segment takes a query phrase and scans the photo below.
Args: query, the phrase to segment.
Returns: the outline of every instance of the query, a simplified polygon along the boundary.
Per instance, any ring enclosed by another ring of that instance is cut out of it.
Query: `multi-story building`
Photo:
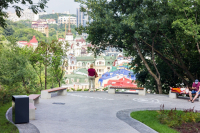
[[[70,19],[70,24],[76,25],[76,17],[68,16],[62,16],[58,18],[58,24],[66,24],[64,23],[68,24],[69,22],[69,17]]]
[[[56,24],[56,20],[52,19],[46,19],[47,23],[50,24]]]
[[[47,22],[44,20],[39,20],[37,21],[32,21],[32,26],[31,27],[35,30],[40,32],[46,34],[46,37],[50,36],[49,35],[49,31]]]
[[[26,20],[35,21],[39,19],[39,15],[37,14],[35,14],[31,11],[33,10],[27,9],[25,9],[22,13],[21,11],[21,16],[19,17],[15,14],[17,13],[8,12],[8,19],[15,22],[15,21]]]
[[[77,20],[76,18],[77,23],[77,27],[79,27],[81,24],[84,28],[87,24],[87,22],[91,21],[89,20],[89,16],[84,12],[81,12],[79,7],[78,9],[77,7],[76,12],[76,16]]]
[[[23,47],[28,46],[26,47],[31,47],[35,50],[38,46],[38,42],[36,38],[35,37],[34,35],[33,37],[29,42],[27,41],[18,41],[17,43],[19,47]]]

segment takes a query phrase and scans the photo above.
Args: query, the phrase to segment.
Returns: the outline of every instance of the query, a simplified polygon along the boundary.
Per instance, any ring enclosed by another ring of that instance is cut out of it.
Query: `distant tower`
[[[70,22],[70,17],[69,15],[68,28],[68,33],[67,31],[65,40],[68,41],[73,41],[73,34],[71,33]]]
[[[54,10],[52,10],[52,14],[55,14]]]

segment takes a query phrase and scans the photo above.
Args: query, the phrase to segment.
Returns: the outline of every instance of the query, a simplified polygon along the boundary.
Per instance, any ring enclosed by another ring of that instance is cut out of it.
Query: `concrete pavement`
[[[140,96],[136,94],[127,94],[123,93],[109,94],[106,92],[68,92],[66,96],[56,96],[56,94],[51,94],[53,95],[51,99],[40,99],[40,103],[35,105],[37,109],[35,115],[36,119],[30,121],[30,124],[35,125],[40,132],[41,133],[104,133],[142,133],[147,132],[151,133],[156,132],[145,125],[131,118],[130,117],[130,112],[140,110],[150,110],[159,109],[161,104],[164,104],[165,108],[168,109],[175,108],[186,109],[195,107],[195,109],[200,110],[199,102],[195,101],[194,103],[188,102],[188,98],[169,99],[168,95],[148,94],[145,96]]]

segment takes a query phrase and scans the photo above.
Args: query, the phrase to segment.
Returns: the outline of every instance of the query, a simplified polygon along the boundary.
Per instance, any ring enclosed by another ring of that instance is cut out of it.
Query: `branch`
[[[158,25],[157,27],[156,34],[155,35],[152,42],[152,58],[153,64],[155,68],[158,75],[159,80],[160,78],[160,74],[156,66],[156,64],[154,58],[154,44],[155,38],[157,34],[159,27]]]

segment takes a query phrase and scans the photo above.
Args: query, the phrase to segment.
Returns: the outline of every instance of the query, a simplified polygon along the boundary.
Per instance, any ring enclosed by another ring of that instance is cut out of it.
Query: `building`
[[[50,36],[49,35],[49,31],[47,22],[44,20],[40,20],[36,21],[32,21],[32,26],[31,24],[32,29],[33,29],[42,33],[46,34],[46,37]]]
[[[135,81],[133,81],[130,79],[123,77],[125,78],[121,78],[116,80],[108,80],[107,84],[104,84],[104,88],[111,85],[113,86],[128,87],[137,87],[137,83],[136,85]]]
[[[134,72],[127,69],[122,69],[118,68],[117,70],[108,72],[105,72],[99,79],[100,84],[102,87],[106,84],[108,84],[108,81],[111,80],[118,80],[122,78],[127,78],[131,80],[135,80],[136,78],[134,74],[132,73]]]
[[[58,24],[66,24],[64,23],[68,24],[69,22],[69,18],[70,20],[70,24],[76,25],[77,24],[76,21],[76,17],[68,16],[62,16],[58,18]]]
[[[8,20],[14,21],[14,22],[22,20],[23,20],[37,21],[39,19],[39,15],[37,14],[35,14],[31,11],[33,10],[27,9],[25,9],[21,14],[21,16],[19,17],[15,14],[17,13],[8,12]]]
[[[81,12],[79,7],[78,9],[77,7],[76,12],[76,20],[77,26],[78,28],[81,24],[83,27],[87,26],[87,22],[90,22],[89,17],[85,12]]]
[[[36,38],[35,37],[34,35],[33,37],[29,42],[25,41],[18,41],[17,43],[19,47],[23,47],[28,46],[26,47],[31,47],[35,50],[38,46],[38,42]]]
[[[56,20],[52,19],[46,19],[47,23],[50,24],[56,24]]]

